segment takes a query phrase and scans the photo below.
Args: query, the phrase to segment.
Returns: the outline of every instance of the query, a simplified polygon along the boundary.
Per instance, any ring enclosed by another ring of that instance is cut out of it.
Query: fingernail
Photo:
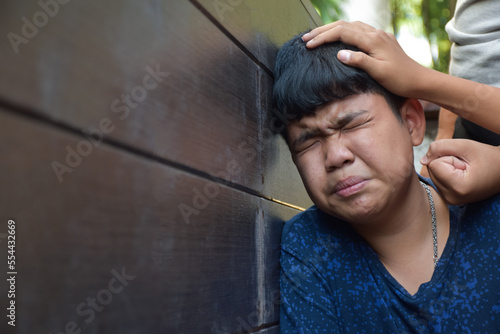
[[[347,62],[349,61],[351,57],[351,53],[348,51],[342,50],[338,52],[338,59],[342,62]]]
[[[315,43],[315,39],[314,38],[306,43],[308,44],[306,45],[313,45]]]
[[[427,164],[429,160],[427,156],[428,155],[424,155],[420,160],[420,163],[424,165],[425,165]]]

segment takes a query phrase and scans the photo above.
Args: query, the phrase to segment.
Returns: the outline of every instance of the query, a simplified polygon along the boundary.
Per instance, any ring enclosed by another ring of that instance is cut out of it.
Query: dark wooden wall
[[[16,328],[6,325],[7,284],[0,282],[0,333],[279,333],[279,245],[282,223],[310,204],[283,140],[271,132],[271,95],[273,59],[279,46],[295,34],[319,24],[319,18],[307,0],[125,0],[93,1],[60,0],[3,0],[0,6],[0,252],[1,277],[7,273],[7,220],[16,221]]]

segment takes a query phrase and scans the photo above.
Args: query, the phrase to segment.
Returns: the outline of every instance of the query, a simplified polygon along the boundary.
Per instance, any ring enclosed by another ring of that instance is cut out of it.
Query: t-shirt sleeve
[[[313,261],[303,260],[287,251],[282,249],[281,256],[281,271],[280,278],[281,298],[280,321],[280,333],[284,334],[295,333],[305,334],[312,333],[328,333],[332,334],[339,333],[338,323],[335,314],[336,309],[332,299],[332,294],[329,286],[326,280],[313,265]]]

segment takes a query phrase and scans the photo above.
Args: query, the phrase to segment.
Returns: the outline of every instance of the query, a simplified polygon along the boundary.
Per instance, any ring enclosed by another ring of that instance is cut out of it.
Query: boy
[[[332,43],[308,50],[298,35],[282,47],[276,61],[274,95],[277,108],[295,116],[287,125],[284,135],[307,191],[315,205],[286,223],[282,234],[281,277],[282,304],[280,325],[282,333],[317,333],[364,332],[383,333],[472,331],[486,333],[496,331],[500,326],[500,300],[498,239],[500,234],[498,197],[466,207],[448,207],[440,195],[414,172],[412,146],[421,144],[425,130],[425,118],[420,104],[414,99],[404,99],[388,92],[363,71],[343,65],[337,58],[338,51],[355,48],[339,43]]]

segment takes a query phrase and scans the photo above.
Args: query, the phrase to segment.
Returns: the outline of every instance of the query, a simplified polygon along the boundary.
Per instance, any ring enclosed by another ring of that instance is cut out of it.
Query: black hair
[[[275,106],[278,111],[287,115],[286,120],[299,120],[304,116],[314,114],[317,108],[335,100],[341,100],[349,96],[366,93],[372,93],[382,95],[398,119],[401,121],[400,109],[404,102],[405,98],[392,94],[374,80],[364,71],[341,63],[337,58],[337,52],[343,49],[358,51],[360,50],[348,44],[340,42],[327,43],[313,49],[308,49],[301,37],[305,32],[294,37],[283,45],[277,55],[275,66],[275,79],[273,89],[273,95]],[[286,138],[286,123],[281,134]]]

